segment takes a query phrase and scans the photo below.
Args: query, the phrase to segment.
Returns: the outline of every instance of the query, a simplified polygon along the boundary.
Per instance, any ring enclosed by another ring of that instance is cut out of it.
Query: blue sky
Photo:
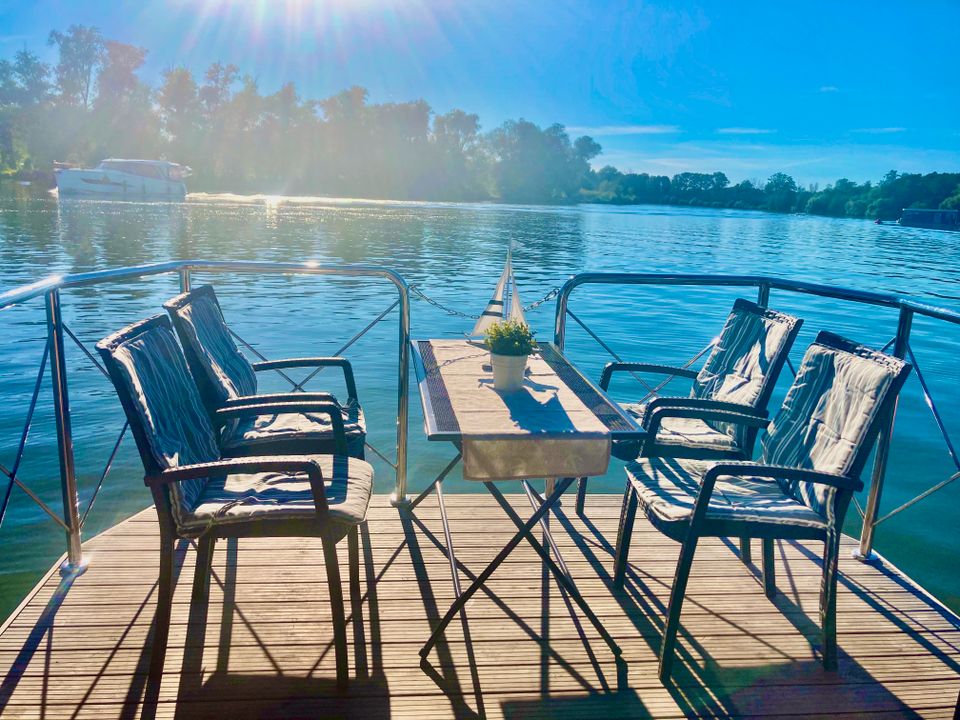
[[[561,122],[575,134],[592,134],[605,149],[597,164],[670,175],[683,171],[725,171],[731,179],[764,178],[781,169],[804,183],[876,179],[890,168],[914,172],[960,170],[960,1],[931,1],[689,2],[631,2],[452,0],[147,0],[136,2],[64,1],[0,2],[0,55],[9,56],[24,46],[52,60],[46,34],[75,22],[99,27],[107,37],[147,47],[150,53],[142,77],[155,84],[164,69],[183,64],[198,74],[212,61],[233,62],[257,79],[264,93],[294,79],[303,97],[324,97],[356,83],[369,88],[372,102],[425,98],[438,113],[457,107],[479,114],[485,130],[517,116],[543,124]]]

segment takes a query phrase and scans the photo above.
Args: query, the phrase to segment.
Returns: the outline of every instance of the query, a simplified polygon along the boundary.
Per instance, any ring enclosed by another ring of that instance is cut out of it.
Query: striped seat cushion
[[[706,514],[707,520],[749,522],[800,526],[819,530],[826,527],[826,521],[809,507],[784,493],[776,481],[760,478],[721,476],[716,482]],[[654,524],[669,524],[689,522],[704,474],[714,463],[708,461],[684,460],[657,457],[640,459],[628,465],[626,469],[627,475],[637,494],[640,505]]]
[[[140,418],[152,458],[159,468],[169,468],[218,460],[220,456],[214,431],[170,325],[158,324],[119,346],[112,352],[128,393]],[[204,491],[206,480],[201,479],[169,484],[168,489],[174,520],[179,524]]]
[[[667,446],[675,446],[715,452],[733,452],[739,449],[736,444],[734,438],[703,420],[692,418],[679,418],[667,417],[662,420],[655,441],[658,445]],[[623,407],[643,424],[645,404],[624,404]]]
[[[210,386],[217,395],[218,406],[224,404],[228,399],[257,394],[257,381],[255,372],[250,364],[239,350],[225,323],[220,309],[212,290],[205,287],[190,293],[190,301],[177,306],[175,310],[182,339],[199,360]]]
[[[771,379],[769,370],[791,341],[791,332],[797,321],[795,318],[768,310],[761,310],[751,303],[738,301],[726,321],[715,346],[693,383],[691,397],[743,404],[756,407]],[[743,426],[723,422],[709,421],[711,427],[729,436],[737,447],[743,447],[748,429]]]
[[[882,407],[882,402],[903,365],[900,361],[863,348],[858,352],[851,352],[815,343],[807,351],[781,409],[762,442],[762,462],[816,470],[841,475],[850,475],[857,453],[866,441],[871,424]],[[836,490],[826,486],[794,481],[781,483],[784,492],[803,502],[822,515],[826,515]]]
[[[271,414],[240,418],[238,422],[227,426],[221,435],[221,444],[225,454],[232,454],[242,447],[247,454],[258,447],[295,438],[298,442],[302,442],[307,445],[311,443],[331,443],[334,439],[334,433],[328,416],[320,413],[290,413],[286,414]],[[366,434],[365,416],[357,403],[351,403],[343,407],[344,429],[348,444],[352,447],[359,445],[362,450]]]
[[[180,524],[181,532],[188,535],[198,535],[213,525],[231,524],[262,520],[312,519],[317,515],[309,481],[305,473],[270,473],[239,474],[211,480]],[[330,516],[336,522],[354,525],[363,521],[372,495],[374,473],[372,467],[364,461],[342,456],[309,456],[321,466]]]

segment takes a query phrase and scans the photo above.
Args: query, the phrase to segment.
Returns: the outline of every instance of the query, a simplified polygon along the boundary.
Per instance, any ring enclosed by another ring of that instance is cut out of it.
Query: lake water
[[[579,271],[621,271],[766,274],[870,290],[909,294],[952,309],[960,309],[960,235],[847,220],[734,211],[641,206],[522,207],[317,200],[293,201],[192,196],[182,205],[58,200],[20,188],[0,190],[0,285],[4,290],[49,275],[187,258],[382,264],[393,268],[440,303],[473,315],[481,310],[501,270],[508,243],[515,240],[514,268],[523,301],[531,303]],[[271,357],[330,354],[394,300],[393,287],[377,281],[235,275],[215,278],[227,321],[245,338]],[[625,358],[671,363],[684,362],[712,339],[738,293],[727,289],[593,287],[576,290],[570,307]],[[951,606],[960,607],[956,553],[960,531],[960,482],[879,526],[876,548]],[[0,370],[0,463],[12,464],[42,352],[45,329],[42,300],[0,313],[4,342]],[[901,402],[882,508],[890,510],[952,473],[953,467],[914,376]],[[68,350],[71,406],[83,511],[122,425],[122,414],[110,385],[73,345]],[[0,531],[0,619],[64,549],[63,533],[17,488]],[[120,326],[153,313],[177,290],[177,278],[166,276],[127,283],[65,292],[64,321],[88,346]],[[395,436],[396,313],[347,351],[354,362],[373,444],[392,453]],[[894,336],[896,312],[774,291],[769,305],[807,320],[793,355],[795,363],[818,329],[827,328],[879,347]],[[956,359],[960,329],[918,318],[911,342],[949,429],[960,430]],[[87,520],[86,538],[150,503],[132,439],[127,438]],[[54,509],[61,507],[49,379],[45,381],[19,476]],[[451,446],[426,443],[415,389],[410,402],[409,491],[423,488],[453,454]],[[456,336],[473,324],[414,299],[412,310],[413,336]],[[587,334],[571,323],[566,347],[574,360],[594,378],[609,359]],[[539,338],[552,339],[553,302],[527,316]],[[593,492],[621,492],[622,465],[615,460],[607,477],[590,481]],[[376,460],[377,492],[390,492],[394,480],[387,465]],[[475,491],[456,475],[446,483],[448,491]],[[786,371],[771,406],[777,406],[790,380]],[[859,534],[859,517],[851,509],[847,532]],[[625,399],[637,390],[624,382],[614,393]],[[331,373],[312,387],[337,386]]]

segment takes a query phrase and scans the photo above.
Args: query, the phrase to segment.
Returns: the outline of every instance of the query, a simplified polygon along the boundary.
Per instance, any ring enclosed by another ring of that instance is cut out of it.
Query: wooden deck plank
[[[756,566],[743,566],[730,542],[707,540],[698,552],[684,610],[676,682],[665,688],[656,677],[657,649],[678,546],[638,520],[629,591],[618,598],[608,586],[620,496],[591,495],[586,520],[567,515],[553,521],[558,544],[584,596],[625,652],[620,669],[590,624],[575,616],[531,549],[522,545],[467,607],[468,625],[454,621],[424,670],[416,652],[453,598],[439,514],[431,500],[418,508],[415,521],[404,521],[382,496],[374,499],[365,540],[360,618],[351,624],[351,669],[357,676],[346,698],[334,697],[332,638],[321,549],[316,539],[243,539],[233,549],[219,542],[213,565],[215,576],[205,624],[191,618],[189,598],[194,552],[185,547],[173,612],[165,672],[152,717],[352,717],[375,718],[543,717],[597,718],[714,716],[759,718],[829,716],[951,717],[960,691],[960,623],[894,569],[859,564],[848,557],[855,541],[844,539],[838,605],[839,672],[826,674],[818,662],[819,549],[799,542],[777,544],[779,597],[772,602],[763,598]],[[0,632],[0,667],[6,672],[0,698],[2,717],[135,717],[140,714],[155,597],[157,525],[150,508],[84,544],[91,568],[65,591],[58,575],[51,573]],[[453,495],[446,498],[464,581],[482,568],[512,534],[513,527],[489,497]],[[521,514],[530,514],[524,496],[508,496]]]

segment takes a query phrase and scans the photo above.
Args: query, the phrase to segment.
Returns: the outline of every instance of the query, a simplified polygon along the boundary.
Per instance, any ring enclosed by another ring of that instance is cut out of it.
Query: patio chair
[[[343,373],[347,392],[347,402],[340,408],[350,455],[363,460],[366,435],[365,418],[358,399],[354,375],[349,360],[341,357],[314,357],[264,361],[251,364],[239,350],[225,321],[213,287],[207,285],[179,295],[164,304],[179,338],[190,369],[196,381],[203,403],[211,417],[216,418],[219,409],[251,404],[315,400],[337,403],[335,396],[329,393],[308,393],[302,392],[258,394],[257,372],[280,371],[299,367],[308,368],[339,367]],[[333,452],[334,431],[326,415],[319,413],[251,414],[222,424],[220,445],[225,455],[232,456],[283,453],[292,454]]]
[[[216,539],[233,537],[306,536],[321,538],[332,610],[338,687],[346,685],[348,662],[345,617],[336,543],[348,537],[350,577],[359,582],[358,525],[363,522],[372,491],[373,471],[368,463],[342,454],[346,446],[340,407],[328,401],[307,400],[228,407],[217,411],[218,419],[240,418],[257,413],[322,413],[328,415],[341,454],[223,458],[217,444],[217,437],[167,316],[156,316],[134,324],[100,341],[97,345],[133,432],[159,518],[161,564],[151,674],[162,672],[174,584],[174,545],[178,538],[196,539],[198,548],[192,600],[205,602],[209,589],[210,565]]]
[[[619,441],[612,444],[612,455],[628,462],[639,455],[699,459],[748,459],[752,457],[757,431],[757,426],[726,421],[719,413],[731,412],[737,420],[742,414],[766,419],[768,404],[780,373],[803,323],[801,319],[768,309],[744,299],[737,299],[706,362],[701,370],[646,363],[614,362],[605,365],[599,386],[606,391],[615,372],[654,374],[692,379],[692,389],[687,397],[657,396],[646,402],[621,404],[649,433],[646,441]],[[578,487],[577,512],[582,512],[587,481],[581,480]],[[690,412],[690,408],[711,409],[719,412],[708,420]],[[749,554],[748,545],[745,549],[745,559]]]
[[[682,604],[697,542],[702,537],[762,538],[763,587],[768,598],[776,595],[773,539],[823,541],[820,617],[823,637],[822,660],[828,670],[837,669],[836,591],[839,544],[844,518],[853,493],[863,488],[860,476],[884,418],[888,418],[911,365],[827,332],[821,332],[806,352],[796,378],[763,441],[759,462],[709,462],[689,459],[641,458],[626,466],[627,480],[615,554],[613,587],[622,589],[636,510],[639,504],[654,527],[682,545],[671,593],[660,654],[660,678],[666,680],[670,675]],[[708,420],[714,410],[697,409],[697,416]]]

